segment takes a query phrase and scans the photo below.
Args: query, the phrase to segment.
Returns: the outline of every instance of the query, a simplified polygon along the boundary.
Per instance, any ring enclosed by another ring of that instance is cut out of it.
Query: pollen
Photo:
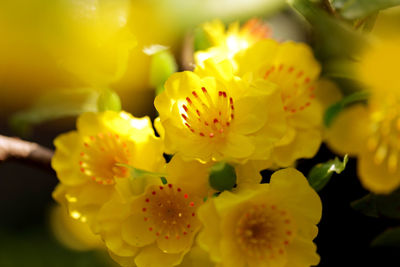
[[[81,148],[80,157],[78,164],[81,172],[92,180],[100,184],[107,185],[111,185],[115,183],[114,177],[126,177],[129,173],[127,167],[122,166],[119,164],[128,164],[131,153],[132,144],[127,140],[125,140],[119,136],[111,133],[97,133],[99,134],[87,137]]]
[[[197,218],[194,215],[196,211],[195,203],[199,200],[191,198],[180,188],[174,188],[172,184],[168,184],[163,188],[167,187],[169,189],[164,191],[161,187],[153,186],[150,188],[145,196],[145,200],[141,209],[142,211],[146,211],[146,216],[149,219],[145,221],[149,224],[148,228],[150,232],[155,232],[156,235],[163,236],[167,239],[173,240],[174,238],[179,239],[183,236],[192,233],[196,230],[193,226],[199,225]]]
[[[386,166],[390,173],[395,173],[399,171],[400,149],[400,111],[398,108],[398,103],[388,103],[382,102],[375,106],[370,118],[372,119],[371,132],[367,141],[367,147],[374,155],[374,164]]]
[[[253,205],[242,214],[239,218],[236,227],[236,239],[239,246],[246,255],[260,259],[273,257],[277,254],[283,254],[286,252],[286,248],[290,243],[293,238],[294,226],[286,224],[285,222],[290,220],[289,214],[275,205],[264,205]]]
[[[229,129],[231,124],[234,119],[234,113],[235,107],[233,98],[228,96],[227,92],[222,90],[218,91],[214,90],[210,92],[204,87],[200,87],[198,92],[192,91],[191,96],[186,97],[184,103],[181,107],[181,115],[183,123],[187,128],[190,131],[194,134],[210,139],[225,136],[225,134]]]
[[[309,78],[304,70],[298,69],[292,66],[287,66],[283,64],[276,65],[278,66],[273,65],[268,67],[262,71],[264,79],[272,82],[277,84],[281,89],[281,94],[282,100],[284,104],[284,110],[292,114],[303,111],[304,110],[311,105],[312,101],[315,97],[314,91],[315,87],[312,85],[310,77]]]

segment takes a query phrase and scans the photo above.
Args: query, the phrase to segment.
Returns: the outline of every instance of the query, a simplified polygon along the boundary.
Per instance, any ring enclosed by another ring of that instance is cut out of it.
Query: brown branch
[[[324,9],[330,14],[334,16],[337,16],[336,10],[334,8],[331,4],[329,0],[322,0],[322,4]]]
[[[194,37],[193,33],[187,32],[189,33],[186,33],[183,41],[181,55],[181,63],[180,65],[181,71],[188,70],[192,71],[194,68]]]
[[[51,169],[51,159],[54,153],[53,151],[47,148],[41,146],[35,143],[30,142],[19,139],[18,138],[8,137],[0,135],[0,162],[8,160],[14,160],[28,163],[47,169]]]

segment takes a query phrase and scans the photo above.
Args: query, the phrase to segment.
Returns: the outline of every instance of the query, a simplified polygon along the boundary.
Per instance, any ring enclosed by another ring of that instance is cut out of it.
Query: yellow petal
[[[197,161],[184,161],[179,155],[175,155],[167,165],[166,170],[168,174],[168,183],[177,184],[185,189],[185,191],[196,192],[196,195],[203,197],[207,196],[209,189],[208,179],[209,177],[209,170],[210,164],[204,164]],[[188,178],[188,173],[191,173],[189,180]]]
[[[232,124],[232,130],[240,134],[248,134],[253,133],[261,129],[265,124],[267,117],[265,114],[265,107],[262,100],[259,96],[257,97],[250,97],[242,98],[235,102],[235,118],[236,118]]]
[[[154,242],[157,237],[154,232],[149,230],[150,225],[151,227],[151,222],[145,221],[143,213],[133,213],[132,215],[122,222],[121,227],[121,233],[123,240],[127,242],[130,245],[136,247],[142,247],[150,244]]]
[[[182,263],[178,266],[181,267],[213,267],[216,265],[209,259],[209,254],[198,246],[194,246],[184,257]]]
[[[312,158],[317,152],[321,144],[322,140],[321,134],[319,129],[314,129],[298,129],[295,134],[294,139],[289,143],[285,145],[275,147],[272,156],[276,164],[280,166],[291,166],[297,159],[302,158]]]
[[[316,247],[312,240],[305,239],[296,237],[292,242],[287,249],[289,254],[292,256],[288,258],[287,266],[295,267],[312,266],[316,266],[320,262],[320,258],[316,251]]]
[[[222,151],[226,159],[227,158],[237,159],[236,158],[244,159],[248,157],[254,152],[255,148],[254,144],[251,142],[251,138],[248,137],[243,135],[238,134],[231,132],[228,139],[226,144],[223,146]],[[216,156],[216,160],[220,157]]]
[[[161,172],[165,164],[165,160],[163,156],[164,146],[162,139],[152,136],[147,137],[146,140],[140,143],[138,139],[136,139],[137,135],[132,135],[132,138],[137,142],[134,148],[133,154],[131,160],[135,168],[152,172]]]
[[[98,114],[91,112],[86,112],[88,113],[84,113],[78,117],[77,122],[77,131],[83,135],[90,135],[104,132],[104,128],[100,117]]]
[[[121,236],[121,231],[118,226],[119,225],[115,225],[115,227],[113,231],[109,231],[102,233],[102,237],[108,249],[114,254],[121,257],[132,257],[136,255],[138,253],[139,249],[134,247],[129,246],[128,244],[124,242]]]
[[[262,178],[259,167],[258,166],[254,161],[249,161],[246,163],[235,166],[235,169],[237,177],[237,189],[240,190],[240,188],[245,187],[248,185],[258,184],[261,182]]]
[[[285,66],[291,66],[295,67],[299,71],[303,71],[305,76],[307,76],[312,81],[316,79],[320,72],[321,68],[319,64],[315,59],[311,48],[307,45],[303,43],[298,43],[290,41],[281,44],[277,52],[274,62],[277,65],[283,64]]]
[[[162,125],[161,122],[160,117],[157,117],[154,121],[154,126],[157,132],[162,139],[165,135],[165,130]]]
[[[126,267],[136,267],[136,265],[134,261],[134,257],[133,256],[129,257],[125,257],[114,254],[111,250],[108,251],[111,258],[121,266]]]
[[[368,117],[369,119],[369,114],[366,107],[362,104],[357,104],[347,108],[341,112],[333,122],[333,124],[326,130],[325,137],[327,145],[333,150],[337,153],[344,155],[344,154],[355,155],[359,154],[365,147],[367,135],[369,131],[369,124]]]
[[[258,70],[266,62],[272,62],[276,55],[279,45],[275,40],[270,39],[266,39],[258,42],[252,46],[248,49],[238,53],[235,58],[235,59],[238,64],[239,68],[238,73],[240,76],[248,72]]]
[[[135,259],[135,263],[136,263],[138,267],[157,267],[161,266],[166,267],[178,265],[182,260],[183,257],[185,253],[169,254],[162,252],[156,245],[152,245],[146,247],[142,249]]]
[[[208,59],[203,62],[202,66],[198,66],[194,71],[195,73],[201,77],[205,77],[210,76],[215,77],[220,80],[230,80],[233,78],[233,74],[234,72],[233,67],[230,61],[228,60],[224,60],[221,62],[217,63],[214,59],[210,58],[211,59]]]
[[[360,180],[363,186],[370,191],[374,193],[381,194],[389,194],[400,186],[400,170],[399,166],[395,171],[390,171],[385,161],[380,164],[376,164],[376,162],[374,159],[375,153],[369,151],[368,152],[366,148],[359,156],[358,166],[357,167],[359,175]]]
[[[192,225],[190,231],[187,235],[180,235],[179,237],[173,236],[169,236],[167,240],[164,236],[160,236],[157,240],[157,244],[160,250],[166,253],[170,254],[181,253],[184,251],[189,251],[193,243],[194,235],[199,229],[201,225],[197,224],[196,225]]]
[[[322,212],[322,203],[317,193],[312,189],[307,180],[302,173],[293,168],[287,168],[275,172],[271,177],[270,184],[272,193],[273,191],[277,196],[281,195],[282,202],[285,202],[288,207],[291,207],[291,212],[297,213],[299,217],[308,219],[310,223],[317,224],[321,218]],[[290,198],[286,197],[290,194]]]
[[[83,174],[79,171],[79,160],[80,146],[82,142],[77,132],[73,131],[59,136],[54,140],[56,150],[51,163],[53,168],[57,173],[57,175],[61,182],[66,185],[77,185],[88,182],[88,177]]]
[[[223,259],[222,264],[222,266],[226,266],[226,267],[230,266],[235,267],[245,267],[246,265],[245,257],[243,257],[239,251],[234,241],[229,238],[230,239],[224,239],[220,241],[221,243],[221,255]]]
[[[221,234],[219,224],[220,226],[220,218],[214,205],[213,201],[209,200],[199,208],[198,215],[200,219],[204,224],[203,230],[199,233],[197,240],[199,246],[210,254],[210,258],[214,261],[219,261],[221,260],[219,243]]]
[[[316,91],[315,89],[315,92],[316,98],[322,107],[323,108],[323,112],[330,106],[335,103],[341,100],[343,96],[340,90],[333,81],[326,79],[322,78],[315,82]]]

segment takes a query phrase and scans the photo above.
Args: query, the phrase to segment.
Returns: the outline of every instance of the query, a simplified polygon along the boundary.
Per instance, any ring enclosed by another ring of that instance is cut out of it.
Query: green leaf
[[[234,167],[224,162],[218,162],[213,165],[210,170],[209,181],[210,186],[216,190],[221,191],[230,190],[235,186],[236,182],[236,173]]]
[[[343,99],[336,103],[332,105],[325,111],[324,118],[324,124],[326,127],[330,127],[332,123],[337,116],[343,109],[351,104],[358,102],[364,101],[368,99],[370,94],[368,91],[360,91],[349,95],[343,98]]]
[[[114,91],[110,89],[103,89],[100,94],[98,98],[97,104],[98,106],[98,111],[105,111],[109,110],[113,111],[117,111],[117,112],[121,110],[121,101],[117,93]]]
[[[400,189],[399,189],[388,195],[381,195],[369,194],[358,200],[352,202],[351,204],[352,208],[368,216],[375,217],[385,217],[395,219],[400,219]]]
[[[371,246],[376,247],[395,247],[400,248],[400,227],[394,227],[396,228],[391,228],[385,231],[374,239],[371,244]]]
[[[332,3],[335,8],[340,14],[344,18],[352,20],[353,19],[362,18],[372,14],[380,10],[400,5],[400,0],[332,0]]]
[[[375,196],[371,194],[368,194],[362,198],[351,203],[352,208],[370,217],[373,217],[378,218],[379,216],[377,205],[375,200]]]
[[[338,174],[340,174],[345,168],[348,161],[348,157],[349,156],[345,155],[342,163],[339,158],[335,158],[334,160],[330,160],[324,163],[320,163],[314,166],[310,171],[308,175],[308,180],[310,184],[317,192],[324,188],[331,178],[331,177],[334,172]]]
[[[164,88],[164,84],[171,74],[177,71],[177,64],[173,55],[169,50],[162,50],[152,54],[150,66],[150,85],[154,88],[156,88],[156,93],[158,94],[162,92]]]
[[[31,108],[17,113],[11,117],[10,122],[11,127],[19,134],[25,136],[31,132],[32,126],[43,122],[70,116],[77,116],[84,112],[97,112],[97,102],[99,95],[99,91],[92,88],[80,88],[78,89],[61,89],[49,92],[39,97]]]

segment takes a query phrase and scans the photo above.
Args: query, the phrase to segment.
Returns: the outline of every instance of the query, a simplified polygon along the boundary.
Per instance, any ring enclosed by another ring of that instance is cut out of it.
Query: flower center
[[[291,113],[295,113],[303,110],[310,106],[315,96],[314,92],[315,88],[313,85],[310,85],[311,79],[305,75],[304,71],[298,70],[291,66],[286,66],[281,64],[278,66],[273,65],[267,68],[262,71],[264,79],[272,82],[278,85],[281,89],[281,94],[282,100],[284,104],[284,110]]]
[[[249,256],[261,259],[268,258],[273,258],[280,254],[284,254],[286,250],[285,247],[290,244],[294,234],[294,225],[286,211],[280,210],[274,205],[260,204],[262,205],[254,205],[243,213],[238,222],[236,228],[236,234],[238,243],[242,250]]]
[[[128,164],[133,144],[129,141],[124,140],[116,134],[108,133],[104,134],[99,132],[97,135],[89,137],[83,144],[83,149],[80,154],[80,159],[79,163],[81,172],[88,176],[94,181],[100,184],[114,184],[114,177],[126,177],[129,173],[127,167],[121,166],[118,164]]]
[[[189,197],[189,195],[183,192],[182,188],[175,188],[171,183],[166,186],[151,186],[144,198],[143,206],[142,208],[144,219],[149,225],[148,230],[158,236],[162,236],[166,239],[173,238],[179,239],[194,232],[199,224],[195,212],[198,201],[198,198]]]
[[[218,91],[217,96],[211,96],[208,92],[205,87],[202,87],[200,95],[196,91],[192,91],[192,96],[186,97],[185,102],[181,107],[181,116],[185,125],[192,133],[197,134],[202,137],[206,137],[213,138],[217,136],[221,137],[224,136],[228,129],[234,118],[234,103],[232,97],[228,97],[226,91]]]
[[[398,170],[399,166],[400,140],[400,111],[398,107],[399,103],[393,103],[382,107],[380,107],[371,113],[372,125],[372,132],[367,141],[367,146],[369,150],[375,153],[374,157],[374,161],[376,165],[386,164],[389,172],[394,173]]]

